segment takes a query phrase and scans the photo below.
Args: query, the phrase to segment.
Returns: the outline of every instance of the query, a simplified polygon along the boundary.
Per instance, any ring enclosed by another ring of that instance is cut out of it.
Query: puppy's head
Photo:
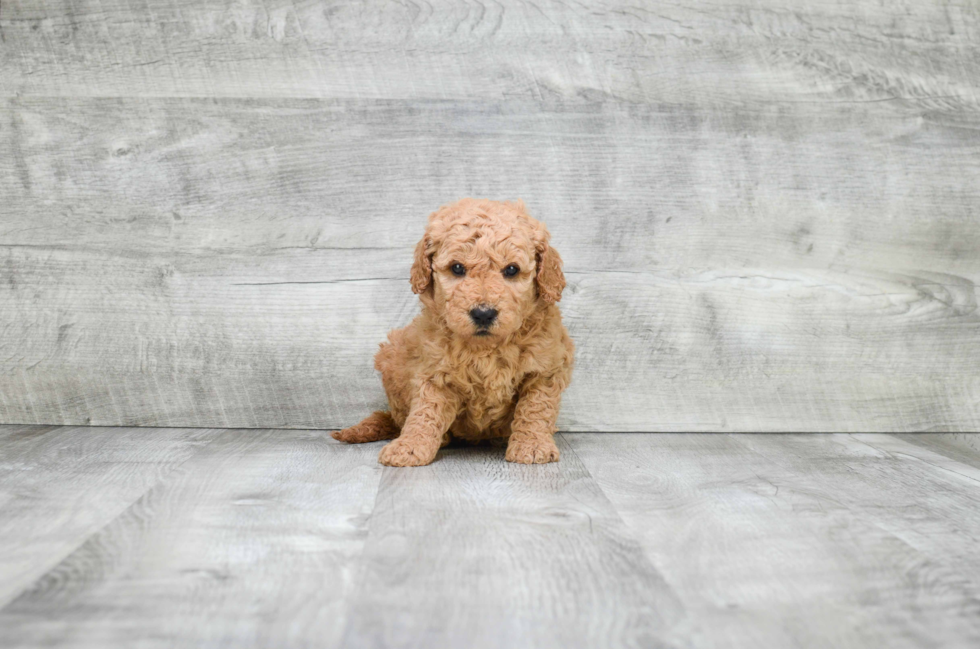
[[[544,225],[527,214],[523,202],[499,202],[487,200],[464,199],[443,207],[431,214],[425,234],[416,247],[411,279],[413,291],[421,296],[423,301],[456,334],[477,342],[490,341],[517,331],[526,317],[542,304],[552,304],[560,300],[565,283],[560,255],[549,244],[549,233]]]

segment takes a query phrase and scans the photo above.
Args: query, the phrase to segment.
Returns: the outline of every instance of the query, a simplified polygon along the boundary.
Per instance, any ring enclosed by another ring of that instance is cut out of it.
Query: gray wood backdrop
[[[431,210],[462,195],[522,199],[550,226],[570,283],[561,305],[578,347],[578,366],[559,421],[564,430],[912,431],[980,429],[980,328],[976,284],[980,279],[980,3],[907,0],[886,3],[770,0],[650,2],[391,1],[365,3],[263,0],[2,0],[0,9],[0,423],[339,428],[384,403],[370,357],[388,329],[408,323],[418,308],[407,281],[412,249]]]

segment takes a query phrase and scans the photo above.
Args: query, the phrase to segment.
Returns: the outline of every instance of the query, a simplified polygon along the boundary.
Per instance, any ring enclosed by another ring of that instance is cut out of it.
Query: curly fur
[[[389,412],[377,411],[356,425],[333,434],[336,439],[353,443],[398,438],[382,448],[378,461],[389,466],[415,466],[428,464],[452,437],[473,441],[497,437],[508,438],[506,460],[523,463],[545,463],[560,459],[554,439],[561,395],[571,379],[574,348],[556,305],[565,286],[561,257],[549,244],[550,235],[544,225],[527,214],[524,203],[464,199],[431,213],[424,236],[416,246],[410,278],[412,290],[420,296],[422,311],[407,327],[390,332],[374,359],[388,397]],[[480,335],[469,314],[474,307],[494,307],[499,313],[487,335]],[[502,270],[512,263],[520,269],[514,277],[505,277]],[[467,269],[464,277],[455,276],[450,269],[457,262]]]

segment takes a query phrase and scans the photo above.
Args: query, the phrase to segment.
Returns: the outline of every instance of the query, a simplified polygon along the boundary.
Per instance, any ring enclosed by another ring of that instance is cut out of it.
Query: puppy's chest
[[[501,357],[490,356],[473,359],[469,362],[460,364],[454,373],[454,384],[463,399],[466,410],[481,420],[488,411],[507,411],[515,399],[519,386],[525,375],[518,358],[509,359]]]

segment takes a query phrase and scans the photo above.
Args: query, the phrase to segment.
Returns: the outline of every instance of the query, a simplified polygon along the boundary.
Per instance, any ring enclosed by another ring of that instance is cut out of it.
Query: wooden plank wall
[[[576,373],[559,422],[565,430],[911,431],[980,429],[980,328],[976,284],[980,279],[980,4],[944,2],[640,2],[326,2],[182,0],[0,1],[0,423],[254,427],[340,427],[385,402],[370,358],[388,329],[408,323],[418,308],[407,282],[411,253],[429,211],[460,196],[519,197],[550,226],[570,283],[561,305],[579,350]]]

